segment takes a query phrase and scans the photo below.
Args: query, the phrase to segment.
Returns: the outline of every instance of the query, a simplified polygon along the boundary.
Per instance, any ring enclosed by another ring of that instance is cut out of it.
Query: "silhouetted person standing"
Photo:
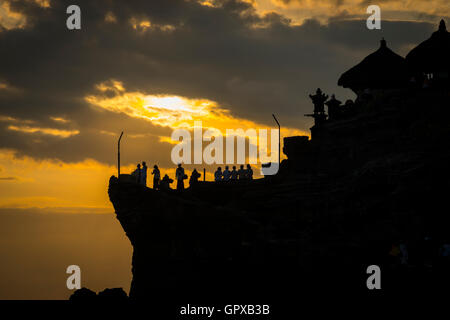
[[[244,168],[244,165],[240,165],[240,169],[237,171],[238,179],[241,180],[245,180],[246,176],[246,172]]]
[[[197,184],[198,182],[199,177],[200,179],[201,174],[195,169],[194,169],[191,175],[189,182],[189,184],[191,187]]]
[[[250,165],[251,164],[247,164],[247,167],[245,175],[247,180],[252,180],[253,178],[253,171]]]
[[[143,184],[141,185],[146,186],[147,178],[147,171],[148,167],[146,166],[146,162],[142,162],[142,167],[141,171],[140,184]]]
[[[215,179],[216,182],[221,181],[222,181],[223,174],[221,168],[222,167],[218,167],[218,168],[215,173],[214,175]]]
[[[135,178],[136,183],[140,184],[141,180],[141,168],[139,163],[137,166],[137,170],[136,168],[135,171],[133,171],[131,175]]]
[[[226,166],[224,171],[223,172],[223,181],[229,181],[231,176],[231,172],[229,170],[229,166]]]
[[[236,166],[233,166],[233,170],[232,170],[230,175],[231,175],[230,179],[233,181],[237,180],[238,176],[238,172],[236,170]]]
[[[185,175],[184,168],[182,168],[181,164],[178,164],[178,168],[176,170],[176,174],[175,174],[177,182],[177,190],[184,190],[184,183]]]
[[[153,180],[153,189],[159,189],[160,177],[160,171],[157,165],[154,165],[154,168],[152,172],[152,175],[154,175]]]

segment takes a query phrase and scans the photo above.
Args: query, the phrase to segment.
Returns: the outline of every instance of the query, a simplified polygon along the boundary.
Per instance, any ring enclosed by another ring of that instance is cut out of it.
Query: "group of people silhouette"
[[[146,186],[147,174],[147,167],[146,162],[142,162],[142,167],[141,164],[138,164],[137,167],[131,174],[136,180],[137,183],[142,185]]]
[[[247,180],[252,180],[253,178],[253,171],[249,163],[247,165],[246,169],[244,169],[244,165],[241,165],[239,170],[236,170],[236,166],[233,166],[232,171],[229,170],[229,166],[225,166],[225,170],[222,172],[221,166],[220,168],[219,166],[214,175],[214,177],[216,182],[223,181]]]
[[[234,165],[230,172],[229,166],[225,166],[225,170],[222,171],[221,167],[219,167],[214,174],[214,179],[216,182],[225,181],[248,180],[253,180],[253,171],[249,163],[245,169],[243,164],[238,171]],[[166,173],[161,180],[161,174],[157,165],[155,164],[151,173],[153,176],[153,189],[158,190],[166,190],[170,189],[170,184],[174,182]],[[138,164],[136,169],[130,174],[135,178],[137,183],[144,186],[147,186],[147,167],[145,162],[142,162],[142,165]],[[188,179],[184,169],[180,163],[175,172],[175,178],[177,182],[176,190],[184,190],[184,180]],[[195,169],[194,169],[189,179],[189,185],[192,186],[196,184],[201,176],[201,174]]]

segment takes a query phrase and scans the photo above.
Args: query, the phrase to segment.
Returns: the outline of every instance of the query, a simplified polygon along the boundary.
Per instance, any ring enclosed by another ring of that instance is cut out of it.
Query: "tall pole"
[[[122,131],[118,140],[118,179],[120,179],[120,145],[121,139],[123,135],[123,131]]]
[[[279,140],[279,143],[278,148],[279,146],[278,155],[278,159],[279,157],[278,162],[280,166],[281,149],[281,127],[277,119],[273,113],[272,115],[278,126],[279,132],[278,136]]]

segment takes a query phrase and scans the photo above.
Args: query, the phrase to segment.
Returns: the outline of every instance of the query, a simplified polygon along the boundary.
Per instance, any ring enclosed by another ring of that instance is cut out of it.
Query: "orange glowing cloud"
[[[10,125],[6,128],[11,131],[15,131],[32,134],[38,133],[41,134],[54,136],[63,138],[67,138],[80,133],[78,130],[65,130],[50,128],[45,128],[26,126],[22,126]]]
[[[62,117],[50,117],[50,119],[54,121],[59,123],[63,123],[65,124],[70,122],[71,121]]]
[[[394,0],[375,2],[360,0],[347,0],[343,1],[329,0],[255,0],[255,9],[261,16],[268,12],[275,12],[283,15],[292,20],[292,24],[302,24],[306,19],[315,18],[326,24],[329,18],[334,16],[341,15],[360,19],[368,17],[366,10],[368,6],[372,4],[381,6],[383,20],[398,20],[421,21],[436,22],[433,16],[446,17],[450,16],[450,7],[447,0],[432,0],[428,1],[418,0]]]
[[[0,27],[2,27],[8,30],[12,29],[21,28],[25,27],[26,23],[26,17],[23,15],[17,12],[12,11],[8,2],[4,1],[3,0],[1,4],[0,2]]]
[[[144,32],[149,29],[153,29],[161,31],[168,32],[175,30],[177,28],[173,25],[167,24],[157,24],[153,23],[149,20],[139,20],[135,18],[131,18],[130,21],[132,27],[136,30],[142,32]],[[112,19],[106,20],[108,16],[105,19],[105,21],[110,22],[115,22],[110,20]]]
[[[122,113],[134,118],[142,119],[157,125],[168,127],[174,129],[185,129],[189,131],[192,139],[194,127],[201,123],[203,135],[211,135],[215,137],[226,137],[229,130],[233,130],[232,136],[248,139],[247,144],[257,146],[263,150],[269,150],[271,132],[267,132],[266,140],[253,136],[249,136],[248,132],[252,131],[259,134],[259,129],[276,129],[275,125],[271,127],[249,120],[233,116],[231,112],[216,102],[206,99],[192,99],[180,96],[168,95],[153,95],[138,91],[128,92],[122,82],[113,80],[97,85],[98,94],[85,97],[86,101],[95,107],[117,113]],[[281,136],[305,135],[309,136],[309,133],[293,128],[282,128]],[[159,136],[160,143],[180,144],[169,136]],[[255,158],[247,158],[253,163],[258,163]],[[102,132],[103,134],[116,135],[110,132]],[[204,149],[208,144],[207,143],[203,145]]]
[[[12,11],[10,5],[8,1],[0,1],[0,26],[8,30],[13,29],[19,28],[23,28],[26,26],[27,20],[26,16],[21,13]],[[29,2],[33,2],[39,6],[43,8],[48,8],[52,6],[50,0],[25,0]]]
[[[137,91],[133,92],[127,92],[122,82],[113,80],[99,84],[96,88],[101,94],[86,96],[85,100],[93,106],[116,113],[123,113],[131,117],[143,119],[157,125],[169,127],[173,129],[181,128],[194,129],[194,121],[202,121],[203,128],[214,128],[219,130],[225,134],[226,129],[247,129],[268,128],[267,125],[263,125],[249,120],[235,117],[231,114],[230,110],[220,106],[217,102],[206,99],[192,99],[180,96],[170,95],[155,95]],[[308,135],[308,133],[292,128],[286,128],[284,132],[292,134]],[[113,97],[103,95],[107,91],[115,93]]]

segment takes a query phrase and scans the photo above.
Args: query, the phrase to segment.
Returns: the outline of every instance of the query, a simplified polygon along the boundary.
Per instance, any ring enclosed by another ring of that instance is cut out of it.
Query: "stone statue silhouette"
[[[320,88],[318,88],[315,95],[309,95],[314,105],[314,114],[324,114],[325,111],[324,106],[325,101],[328,99],[328,95],[323,94]]]
[[[325,107],[324,108],[325,102],[328,98],[328,95],[326,95],[322,92],[320,88],[318,88],[315,95],[309,95],[314,105],[314,112],[315,113],[306,115],[307,116],[313,117],[315,119],[315,123],[316,125],[322,123],[326,120]]]

